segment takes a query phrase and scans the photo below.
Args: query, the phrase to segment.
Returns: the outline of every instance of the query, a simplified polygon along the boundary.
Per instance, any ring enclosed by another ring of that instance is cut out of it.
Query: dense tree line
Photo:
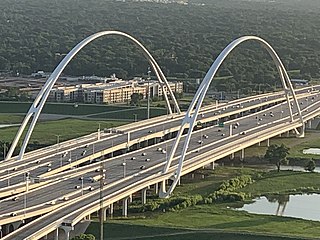
[[[293,70],[290,76],[309,79],[320,78],[320,20],[320,3],[316,0],[293,0],[263,1],[229,0],[190,0],[188,5],[129,1],[85,0],[2,0],[0,12],[0,70],[29,74],[37,70],[52,71],[65,54],[77,43],[85,37],[97,31],[115,29],[130,33],[142,42],[150,51],[159,63],[167,76],[189,79],[202,78],[214,60],[224,47],[234,39],[243,35],[257,35],[267,40],[278,52],[288,70]],[[142,55],[132,43],[119,37],[100,38],[82,50],[65,71],[66,74],[77,75],[92,75],[107,76],[114,73],[123,78],[146,74],[148,64]],[[258,89],[271,90],[280,83],[276,69],[267,53],[255,43],[245,43],[230,55],[218,73],[219,78],[213,84],[218,90],[233,91],[240,88],[247,92]],[[191,81],[190,88],[196,88]]]

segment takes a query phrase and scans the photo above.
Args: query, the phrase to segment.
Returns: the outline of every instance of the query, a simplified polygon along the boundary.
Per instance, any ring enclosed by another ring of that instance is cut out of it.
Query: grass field
[[[80,104],[76,107],[71,103],[46,103],[43,109],[42,113],[63,115],[80,116],[95,114],[101,114],[101,118],[118,119],[134,119],[133,114],[138,114],[138,119],[143,119],[147,117],[147,112],[146,108],[142,108],[129,106],[108,105]],[[31,104],[32,103],[10,102],[0,102],[0,113],[21,113],[25,114],[28,110]],[[158,116],[166,113],[166,109],[160,108],[155,108],[151,107],[151,115]]]
[[[150,212],[138,214],[130,214],[128,219],[118,219],[108,220],[104,227],[107,235],[105,239],[173,239],[177,240],[196,239],[226,239],[224,240],[243,239],[299,239],[310,238],[317,239],[320,234],[320,222],[316,222],[299,219],[284,217],[251,214],[243,211],[236,211],[231,208],[243,205],[237,201],[236,203],[225,203],[203,204],[173,212]],[[286,171],[278,173],[275,171],[270,172],[263,170],[250,168],[218,167],[215,171],[207,170],[199,170],[194,179],[186,177],[182,178],[182,185],[175,190],[174,195],[189,195],[200,194],[205,196],[216,190],[222,181],[243,174],[248,174],[256,177],[261,176],[253,183],[239,190],[243,192],[249,192],[253,195],[259,195],[271,192],[286,192],[293,189],[303,187],[314,187],[319,188],[320,177],[320,173],[309,173]],[[98,224],[93,222],[86,232],[98,235]]]
[[[157,227],[142,225],[120,223],[115,223],[111,222],[104,225],[104,231],[105,239],[111,240],[122,239],[137,239],[168,240],[209,240],[213,239],[228,240],[282,240],[289,239],[285,237],[279,237],[270,235],[266,236],[260,235],[256,235],[244,232],[241,233],[223,232],[216,230],[196,230],[176,228],[161,227]],[[86,231],[96,236],[99,236],[99,227],[97,222],[93,222]],[[300,238],[289,238],[295,240]]]
[[[320,131],[307,131],[306,134],[305,138],[297,138],[293,136],[288,138],[286,137],[281,137],[270,139],[270,144],[279,144],[283,143],[284,144],[290,148],[290,152],[289,157],[296,157],[309,158],[320,159],[320,155],[307,155],[302,153],[303,149],[312,148],[320,148]],[[265,142],[261,142],[261,146],[253,146],[245,150],[245,153],[247,157],[258,156],[263,157],[266,151],[267,147]]]
[[[0,124],[12,124],[21,123],[24,117],[25,116],[20,115],[4,114],[0,114]]]
[[[30,140],[31,143],[35,141],[47,145],[56,143],[57,139],[56,135],[60,135],[60,141],[62,141],[70,139],[75,138],[97,131],[99,124],[101,124],[101,129],[114,127],[125,124],[128,122],[114,121],[94,121],[74,119],[65,119],[63,120],[52,121],[42,122],[38,123],[35,128]],[[11,142],[18,130],[18,127],[9,127],[11,128],[0,129],[0,141],[6,141]]]

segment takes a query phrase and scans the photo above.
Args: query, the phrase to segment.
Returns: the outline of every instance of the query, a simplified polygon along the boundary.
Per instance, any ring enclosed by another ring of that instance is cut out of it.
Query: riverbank
[[[224,239],[263,239],[261,235],[266,235],[267,239],[317,239],[320,235],[320,222],[311,221],[287,217],[272,216],[251,214],[244,211],[237,211],[232,208],[241,207],[246,201],[209,202],[199,201],[196,205],[184,208],[182,203],[179,208],[170,205],[171,210],[163,213],[163,209],[158,209],[154,211],[148,211],[141,213],[131,213],[136,211],[140,208],[139,197],[135,202],[131,204],[129,212],[129,218],[108,220],[105,227],[109,237],[105,239],[136,239],[131,236],[141,236],[140,230],[145,228],[150,230],[144,232],[140,239],[196,239],[215,239],[217,237]],[[311,173],[288,171],[277,172],[251,168],[217,167],[215,171],[209,170],[198,170],[193,179],[189,176],[182,178],[182,185],[177,188],[171,199],[196,196],[200,195],[205,199],[220,188],[223,181],[229,180],[239,176],[250,175],[254,181],[242,188],[235,191],[245,193],[251,196],[247,201],[255,197],[271,193],[276,194],[292,192],[319,192],[320,173]],[[98,230],[97,224],[92,224],[86,232],[96,234]],[[147,205],[157,200],[154,195],[149,196]],[[162,236],[156,235],[157,231],[169,228],[169,232],[164,231]],[[127,235],[125,231],[118,230],[121,229],[131,229]]]

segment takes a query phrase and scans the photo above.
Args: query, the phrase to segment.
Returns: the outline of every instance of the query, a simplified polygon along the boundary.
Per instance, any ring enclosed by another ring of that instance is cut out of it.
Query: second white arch
[[[243,36],[233,41],[221,52],[208,71],[205,76],[194,97],[184,118],[171,150],[165,166],[162,173],[167,173],[168,171],[181,139],[184,129],[188,126],[188,132],[181,153],[177,169],[173,175],[173,182],[167,191],[164,182],[161,185],[159,196],[163,198],[169,197],[178,183],[180,178],[186,153],[188,148],[192,133],[197,117],[205,96],[212,81],[221,65],[229,54],[239,45],[245,41],[252,40],[259,42],[268,52],[272,58],[278,71],[285,94],[290,114],[291,121],[295,120],[290,104],[290,92],[293,98],[293,101],[296,107],[301,124],[301,128],[300,132],[297,131],[301,138],[304,136],[304,128],[305,128],[300,108],[294,90],[287,72],[279,57],[271,45],[261,38],[254,36]]]

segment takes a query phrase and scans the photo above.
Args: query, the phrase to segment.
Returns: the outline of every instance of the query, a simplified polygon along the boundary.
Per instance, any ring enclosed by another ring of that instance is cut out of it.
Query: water
[[[280,169],[283,170],[288,170],[297,171],[306,172],[306,171],[303,166],[290,166],[282,165]],[[320,174],[320,167],[316,167],[314,171],[315,172],[319,172]],[[275,166],[271,169],[278,169]]]
[[[320,149],[318,148],[308,148],[310,149],[305,149],[303,150],[303,154],[309,154],[320,155]]]
[[[307,220],[320,221],[320,194],[305,194],[303,195],[271,195],[267,197],[262,197],[255,199],[255,202],[250,204],[246,204],[241,208],[237,209],[246,211],[250,213],[272,215],[285,216],[305,219]]]

